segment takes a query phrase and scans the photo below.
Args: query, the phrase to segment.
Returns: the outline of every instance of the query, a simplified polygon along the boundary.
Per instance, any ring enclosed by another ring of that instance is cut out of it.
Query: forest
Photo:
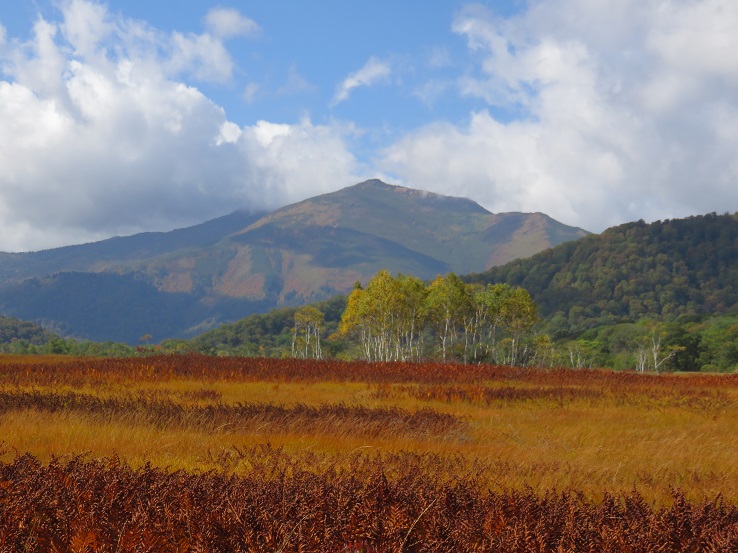
[[[538,304],[542,317],[552,321],[552,338],[574,337],[591,328],[625,322],[635,322],[645,317],[667,321],[677,320],[681,316],[705,315],[734,313],[738,304],[738,214],[714,214],[648,223],[640,221],[613,227],[598,235],[592,235],[547,250],[527,259],[521,259],[485,272],[464,277],[465,281],[485,284],[502,282],[527,289]]]
[[[430,357],[436,357],[442,361],[455,360],[466,363],[488,361],[497,364],[515,365],[530,362],[526,338],[538,320],[535,304],[526,290],[502,284],[483,286],[465,284],[453,273],[438,277],[427,286],[418,278],[400,274],[394,277],[387,271],[380,271],[364,288],[357,286],[349,296],[338,332],[339,336],[349,336],[359,343],[361,358],[373,361],[418,361]]]
[[[525,290],[502,284],[466,284],[453,274],[438,278],[428,286],[407,275],[392,276],[386,271],[379,273],[366,288],[357,287],[348,298],[342,296],[301,308],[282,308],[223,325],[192,340],[166,340],[159,344],[151,344],[144,340],[137,346],[114,342],[81,341],[54,335],[31,323],[0,317],[5,334],[13,337],[0,344],[0,353],[117,357],[194,352],[216,356],[275,357],[395,360],[444,360],[455,362],[489,362],[532,366],[582,368],[607,367],[619,370],[649,370],[676,371],[733,372],[738,364],[738,314],[683,315],[669,321],[650,318],[589,328],[574,338],[558,334],[559,318],[537,319],[538,306]],[[375,300],[384,286],[392,290],[396,303]],[[415,312],[412,307],[412,291],[417,294]],[[515,306],[526,308],[518,317]],[[312,345],[305,337],[312,334]]]
[[[241,355],[283,357],[317,357],[315,349],[304,348],[305,330],[320,330],[320,358],[380,360],[442,360],[472,363],[487,362],[548,367],[555,366],[575,368],[609,367],[619,370],[636,370],[732,372],[738,363],[738,315],[734,312],[679,315],[673,318],[646,316],[609,324],[595,325],[573,333],[560,313],[543,319],[540,305],[526,289],[507,284],[470,282],[451,273],[427,284],[411,276],[380,271],[365,287],[358,284],[347,298],[339,297],[304,308],[286,308],[250,317],[204,334],[191,342],[173,341],[162,344],[162,348],[188,350],[214,355]],[[311,312],[314,323],[299,329],[298,319],[310,319]]]

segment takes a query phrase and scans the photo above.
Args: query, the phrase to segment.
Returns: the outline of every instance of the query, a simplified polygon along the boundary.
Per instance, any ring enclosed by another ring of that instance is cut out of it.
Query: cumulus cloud
[[[145,230],[164,230],[197,222],[240,208],[272,208],[355,181],[358,164],[343,142],[353,129],[337,125],[314,125],[308,118],[291,125],[272,126],[265,122],[243,127],[228,120],[223,109],[181,78],[223,78],[229,73],[228,54],[217,36],[207,33],[196,35],[163,34],[143,23],[111,15],[102,4],[80,0],[63,3],[59,22],[38,19],[30,42],[7,41],[0,63],[6,76],[0,81],[0,251],[37,249]],[[208,75],[205,66],[217,68]]]
[[[228,38],[238,36],[252,36],[256,34],[260,31],[259,25],[251,19],[240,14],[237,10],[230,8],[214,8],[208,12],[205,18],[206,27],[213,35],[222,38]]]
[[[202,33],[163,32],[146,23],[121,17],[94,0],[62,0],[54,17],[39,17],[28,40],[17,39],[0,28],[0,251],[36,249],[146,230],[163,230],[196,223],[238,208],[273,208],[383,173],[406,185],[474,199],[493,211],[543,211],[566,223],[597,231],[622,222],[738,209],[738,23],[738,3],[721,0],[619,0],[532,0],[513,16],[501,17],[474,5],[459,12],[451,29],[466,42],[468,58],[458,65],[455,79],[445,51],[416,67],[444,69],[410,92],[429,106],[452,91],[476,105],[464,124],[439,121],[414,129],[376,153],[374,171],[364,168],[348,147],[382,140],[361,141],[362,131],[347,123],[315,124],[309,117],[289,124],[262,121],[246,126],[229,120],[226,112],[198,89],[202,81],[232,84],[235,68],[226,40],[259,32],[258,24],[234,10],[219,8],[206,13]],[[398,69],[375,57],[337,86],[331,105],[347,100],[355,89],[387,81]],[[280,93],[318,92],[293,66]],[[245,103],[266,96],[259,82],[239,83]]]
[[[525,10],[509,18],[499,18],[477,6],[460,12],[452,29],[465,39],[475,68],[460,77],[457,84],[460,94],[485,101],[490,107],[471,114],[466,125],[436,124],[422,127],[386,149],[379,164],[409,184],[447,193],[468,195],[493,210],[543,211],[567,223],[599,231],[612,224],[640,218],[655,219],[715,211],[738,210],[738,52],[738,4],[724,0],[689,0],[665,3],[652,0],[593,1],[589,0],[551,0],[530,3]],[[502,120],[494,118],[500,110],[512,115]]]
[[[345,147],[346,137],[358,132],[350,125],[323,126],[314,124],[306,118],[294,125],[278,124],[261,121],[254,125],[243,129],[244,133],[237,146],[242,153],[241,158],[249,161],[248,165],[244,165],[245,178],[260,185],[258,193],[271,206],[284,204],[287,198],[294,201],[335,190],[338,183],[353,184],[360,179],[355,158]]]
[[[375,57],[371,57],[364,66],[357,71],[351,74],[338,85],[331,105],[335,105],[348,99],[352,90],[358,87],[365,86],[370,86],[378,82],[386,80],[391,74],[391,67],[389,63],[381,61]]]

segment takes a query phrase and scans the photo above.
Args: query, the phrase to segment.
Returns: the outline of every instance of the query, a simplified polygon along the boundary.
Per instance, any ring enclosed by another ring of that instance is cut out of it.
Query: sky
[[[196,224],[233,211],[273,209],[376,177],[393,184],[472,199],[492,212],[543,212],[562,222],[596,232],[620,223],[738,211],[738,2],[728,0],[507,0],[470,3],[460,1],[314,0],[152,2],[147,0],[17,0],[0,4],[0,251],[30,251],[148,231],[163,231]]]

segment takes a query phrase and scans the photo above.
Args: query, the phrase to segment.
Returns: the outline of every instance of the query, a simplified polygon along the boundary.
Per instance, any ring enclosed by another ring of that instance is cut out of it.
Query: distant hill
[[[295,313],[300,308],[292,307],[283,307],[264,313],[254,314],[234,322],[221,325],[190,340],[190,347],[196,351],[209,354],[217,354],[224,352],[246,356],[260,356],[279,357],[290,352]],[[326,339],[337,331],[343,313],[346,307],[346,296],[335,296],[330,299],[312,304],[325,315],[322,331],[322,347],[327,356],[333,356],[337,353],[336,348],[342,346],[338,341]]]
[[[156,342],[171,337],[195,336],[224,321],[233,320],[270,309],[274,305],[266,301],[251,301],[234,298],[213,305],[200,295],[162,292],[153,285],[147,276],[139,273],[99,273],[65,272],[42,278],[33,278],[0,286],[0,298],[4,312],[34,320],[63,336],[102,342],[111,340],[137,345],[143,335],[151,335]]]
[[[249,213],[242,211],[237,211],[228,215],[191,227],[165,232],[147,232],[125,237],[116,237],[97,242],[26,253],[8,253],[0,252],[0,284],[32,277],[44,277],[60,272],[100,272],[126,266],[130,263],[162,256],[186,249],[207,247],[242,229],[260,218],[265,213]]]
[[[151,334],[156,342],[165,338],[192,336],[217,325],[279,306],[292,306],[318,301],[349,291],[356,281],[366,282],[382,268],[428,278],[451,271],[458,273],[480,271],[589,234],[582,229],[566,226],[541,213],[490,213],[472,201],[389,185],[377,180],[372,180],[292,205],[266,215],[238,212],[197,226],[168,233],[148,233],[82,245],[24,254],[0,254],[0,310],[23,319],[41,321],[67,335],[98,340],[117,340],[135,343],[143,334]]]
[[[576,332],[595,325],[638,320],[645,316],[673,319],[680,315],[724,313],[738,310],[738,215],[708,215],[662,221],[649,224],[640,221],[611,228],[599,235],[591,235],[578,241],[560,245],[524,260],[520,260],[467,277],[470,282],[504,282],[526,288],[538,304],[542,315],[549,318],[558,330]]]
[[[10,317],[0,316],[0,344],[7,344],[17,340],[22,340],[33,345],[41,345],[56,337],[56,335],[48,331],[36,324]]]

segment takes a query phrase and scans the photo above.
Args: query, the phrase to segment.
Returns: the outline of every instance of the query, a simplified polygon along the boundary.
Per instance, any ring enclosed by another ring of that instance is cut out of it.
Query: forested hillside
[[[593,235],[549,249],[528,259],[516,261],[466,278],[469,282],[490,283],[506,283],[527,289],[536,301],[542,316],[549,319],[551,332],[554,336],[575,335],[586,329],[605,324],[639,320],[644,317],[674,320],[680,315],[694,315],[730,312],[738,307],[738,214],[714,214],[648,223],[641,221],[611,228],[599,235]]]
[[[10,317],[0,316],[0,344],[7,344],[16,341],[26,341],[28,344],[39,345],[43,344],[56,337],[55,335],[36,324]]]
[[[738,292],[738,215],[709,215],[647,224],[641,221],[612,228],[597,236],[591,236],[553,248],[526,260],[517,261],[463,279],[472,284],[506,284],[528,290],[543,321],[534,328],[525,346],[529,360],[576,367],[609,366],[624,369],[650,366],[667,370],[734,370],[738,361]],[[295,309],[252,317],[209,333],[193,342],[198,351],[270,355],[288,352],[295,319]],[[474,344],[474,317],[465,317],[462,309],[451,328],[457,340],[451,351]],[[340,314],[334,308],[325,318],[324,337],[333,334]],[[424,357],[434,357],[439,353],[431,348],[423,352]],[[345,300],[337,299],[334,307],[343,309]],[[376,341],[380,335],[374,327],[370,336]],[[361,354],[349,347],[346,353]],[[454,355],[457,360],[465,359],[466,355]],[[433,342],[425,335],[426,347]],[[371,311],[364,307],[362,317]]]
[[[100,342],[112,340],[138,345],[141,335],[151,334],[156,341],[178,335],[193,336],[212,326],[212,309],[197,296],[192,294],[160,292],[141,274],[89,273],[66,272],[39,279],[35,278],[16,283],[0,285],[0,301],[4,310],[26,319],[43,321],[61,335]],[[267,310],[272,306],[268,302],[234,298],[218,306],[224,318],[236,319],[240,316]]]
[[[182,344],[184,348],[215,355],[220,354],[252,356],[266,356],[270,357],[287,355],[290,349],[297,307],[285,307],[262,314],[251,315],[236,322],[222,325]],[[346,296],[338,296],[312,305],[324,314],[323,333],[326,337],[336,332],[343,312],[346,306]],[[341,347],[340,343],[324,341],[323,346],[326,356],[330,357],[336,354]]]

